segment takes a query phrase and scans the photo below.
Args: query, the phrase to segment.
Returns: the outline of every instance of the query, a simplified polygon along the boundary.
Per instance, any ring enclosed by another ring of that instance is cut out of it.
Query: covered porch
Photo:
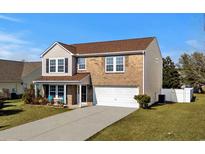
[[[41,95],[43,97],[47,98],[49,102],[54,102],[54,104],[62,104],[71,108],[75,106],[81,107],[84,106],[88,106],[92,105],[92,87],[90,83],[90,74],[88,73],[78,73],[78,74],[71,76],[43,76],[39,79],[35,81],[34,82],[35,92],[35,96],[37,97]]]

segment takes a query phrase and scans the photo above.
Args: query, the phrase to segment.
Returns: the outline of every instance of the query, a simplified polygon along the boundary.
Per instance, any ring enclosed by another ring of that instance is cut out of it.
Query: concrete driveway
[[[46,118],[15,127],[6,130],[0,131],[0,140],[25,140],[29,141],[40,140],[46,141],[50,140],[53,141],[66,140],[70,141],[71,140],[76,140],[81,141],[87,139],[101,130],[106,127],[126,116],[136,110],[135,108],[108,107],[102,106],[91,106],[93,107],[88,107],[76,109],[68,112],[63,113]]]

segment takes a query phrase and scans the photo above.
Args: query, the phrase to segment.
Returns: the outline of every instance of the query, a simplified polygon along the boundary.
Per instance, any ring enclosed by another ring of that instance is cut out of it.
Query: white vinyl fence
[[[165,100],[167,101],[174,102],[178,102],[183,103],[183,102],[187,103],[191,102],[193,95],[193,88],[185,88],[183,89],[162,89],[161,94],[164,94],[165,96]]]

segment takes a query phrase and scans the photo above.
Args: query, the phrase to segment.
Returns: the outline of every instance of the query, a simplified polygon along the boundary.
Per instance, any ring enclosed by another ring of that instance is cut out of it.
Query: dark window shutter
[[[46,59],[46,73],[49,73],[49,59]]]
[[[68,73],[68,58],[65,58],[65,73]]]

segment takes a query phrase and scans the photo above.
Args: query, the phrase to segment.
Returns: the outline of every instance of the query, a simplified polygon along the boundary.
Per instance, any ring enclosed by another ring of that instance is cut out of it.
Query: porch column
[[[35,97],[37,97],[37,86],[35,82],[34,85]]]
[[[81,96],[82,96],[81,91],[82,91],[81,88],[82,90],[82,85],[80,83],[79,88],[79,107],[82,107]]]
[[[42,97],[45,97],[45,91],[43,83],[41,86],[41,93]]]
[[[66,96],[67,92],[66,84],[64,84],[64,104],[67,104],[66,100]]]

